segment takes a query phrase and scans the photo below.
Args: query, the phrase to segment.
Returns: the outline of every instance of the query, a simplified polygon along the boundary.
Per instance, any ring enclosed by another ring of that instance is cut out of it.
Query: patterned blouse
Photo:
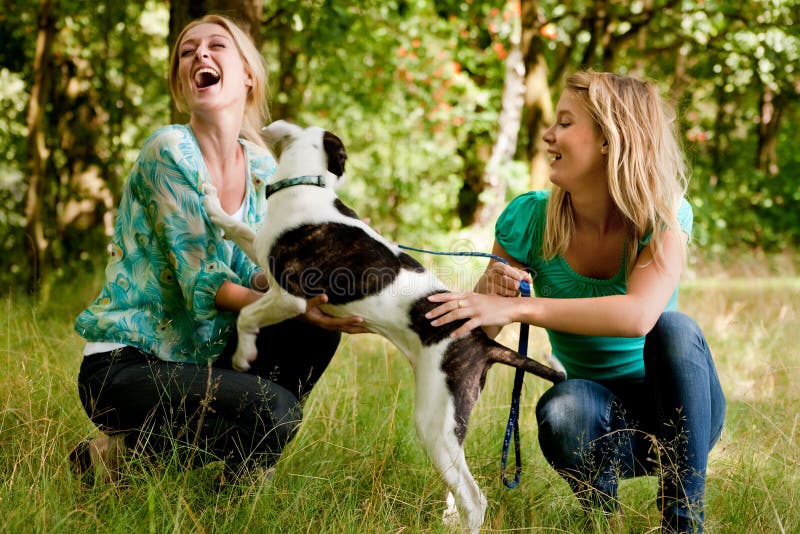
[[[198,144],[188,125],[170,125],[155,131],[146,141],[124,186],[109,253],[105,284],[98,298],[76,318],[74,327],[88,341],[118,343],[134,346],[163,360],[204,364],[218,357],[234,327],[235,314],[217,309],[214,303],[217,290],[226,279],[249,287],[251,277],[258,269],[240,249],[221,237],[221,232],[212,225],[202,205],[204,184],[210,183],[210,177]],[[240,138],[246,157],[247,181],[243,212],[243,221],[257,230],[263,222],[266,214],[265,186],[276,170],[275,160],[267,150]]]

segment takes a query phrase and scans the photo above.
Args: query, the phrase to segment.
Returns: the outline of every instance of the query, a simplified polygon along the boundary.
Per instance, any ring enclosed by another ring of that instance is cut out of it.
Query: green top
[[[541,253],[549,191],[532,191],[519,196],[510,202],[496,223],[495,238],[511,257],[533,271],[535,294],[540,297],[557,298],[581,298],[625,294],[627,289],[624,260],[617,274],[608,279],[598,279],[583,276],[573,271],[563,256],[558,256],[550,260],[543,260]],[[584,378],[597,380],[640,379],[644,377],[643,347],[644,337],[631,338],[579,335],[552,330],[548,330],[552,351],[566,369],[569,378]],[[681,204],[678,216],[681,229],[687,234],[691,233],[693,218],[691,205],[684,199]],[[677,308],[677,288],[665,309],[672,310]],[[649,239],[649,235],[640,245],[640,251]]]
[[[146,140],[124,186],[109,252],[105,284],[96,300],[76,318],[75,328],[80,335],[90,341],[119,343],[134,346],[167,361],[204,363],[218,356],[233,329],[234,313],[218,310],[215,305],[216,292],[225,279],[247,286],[257,268],[239,248],[224,240],[219,229],[212,225],[202,205],[204,185],[211,181],[200,149],[189,125],[171,125],[159,129]],[[266,149],[244,140],[239,140],[245,150],[247,175],[243,221],[255,229],[261,226],[266,214],[265,186],[276,170],[275,160]]]

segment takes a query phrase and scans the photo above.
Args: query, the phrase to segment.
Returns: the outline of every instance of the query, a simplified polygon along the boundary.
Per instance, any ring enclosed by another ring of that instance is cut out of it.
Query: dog
[[[263,137],[278,160],[277,172],[267,188],[268,205],[266,222],[258,233],[224,212],[212,187],[203,199],[210,221],[219,228],[265,271],[270,288],[260,299],[242,309],[237,320],[238,345],[232,361],[235,368],[246,371],[257,356],[255,341],[258,329],[305,313],[308,298],[324,293],[329,300],[319,308],[332,316],[362,316],[366,328],[387,338],[405,354],[414,369],[416,386],[415,423],[420,442],[449,488],[445,521],[458,516],[468,531],[477,532],[483,522],[487,502],[466,464],[463,446],[470,414],[481,393],[489,367],[500,362],[558,383],[565,375],[524,356],[490,339],[480,328],[458,339],[449,336],[463,321],[434,328],[424,314],[437,305],[428,301],[430,294],[449,291],[435,275],[372,229],[338,198],[333,188],[343,179],[347,155],[341,139],[319,127],[305,128],[280,120],[263,129]]]

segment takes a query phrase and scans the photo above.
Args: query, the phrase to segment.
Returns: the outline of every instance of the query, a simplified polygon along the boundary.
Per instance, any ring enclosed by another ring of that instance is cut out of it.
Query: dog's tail
[[[566,377],[564,373],[543,364],[535,360],[526,357],[500,344],[493,340],[489,339],[490,344],[488,352],[488,360],[493,363],[501,363],[528,372],[555,383],[563,381]]]

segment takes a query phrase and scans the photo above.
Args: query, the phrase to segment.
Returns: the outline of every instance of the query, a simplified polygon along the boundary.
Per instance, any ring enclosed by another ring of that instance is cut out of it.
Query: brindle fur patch
[[[466,321],[466,319],[449,323],[441,326],[432,326],[430,320],[424,316],[428,312],[440,304],[428,301],[428,296],[438,293],[442,293],[446,291],[436,291],[428,294],[416,300],[409,311],[410,327],[418,335],[423,345],[427,346],[435,344],[445,339],[461,325]]]
[[[391,249],[376,242],[363,229],[346,224],[333,222],[320,224],[305,224],[288,231],[275,241],[270,251],[269,258],[272,273],[280,285],[292,295],[307,298],[324,293],[328,295],[330,304],[343,304],[377,294],[394,282],[403,266],[403,262]]]
[[[455,408],[455,433],[459,443],[463,444],[466,435],[470,414],[484,386],[487,372],[491,364],[487,359],[486,336],[474,331],[467,336],[453,341],[444,352],[441,367],[446,376],[447,386],[452,395]]]

